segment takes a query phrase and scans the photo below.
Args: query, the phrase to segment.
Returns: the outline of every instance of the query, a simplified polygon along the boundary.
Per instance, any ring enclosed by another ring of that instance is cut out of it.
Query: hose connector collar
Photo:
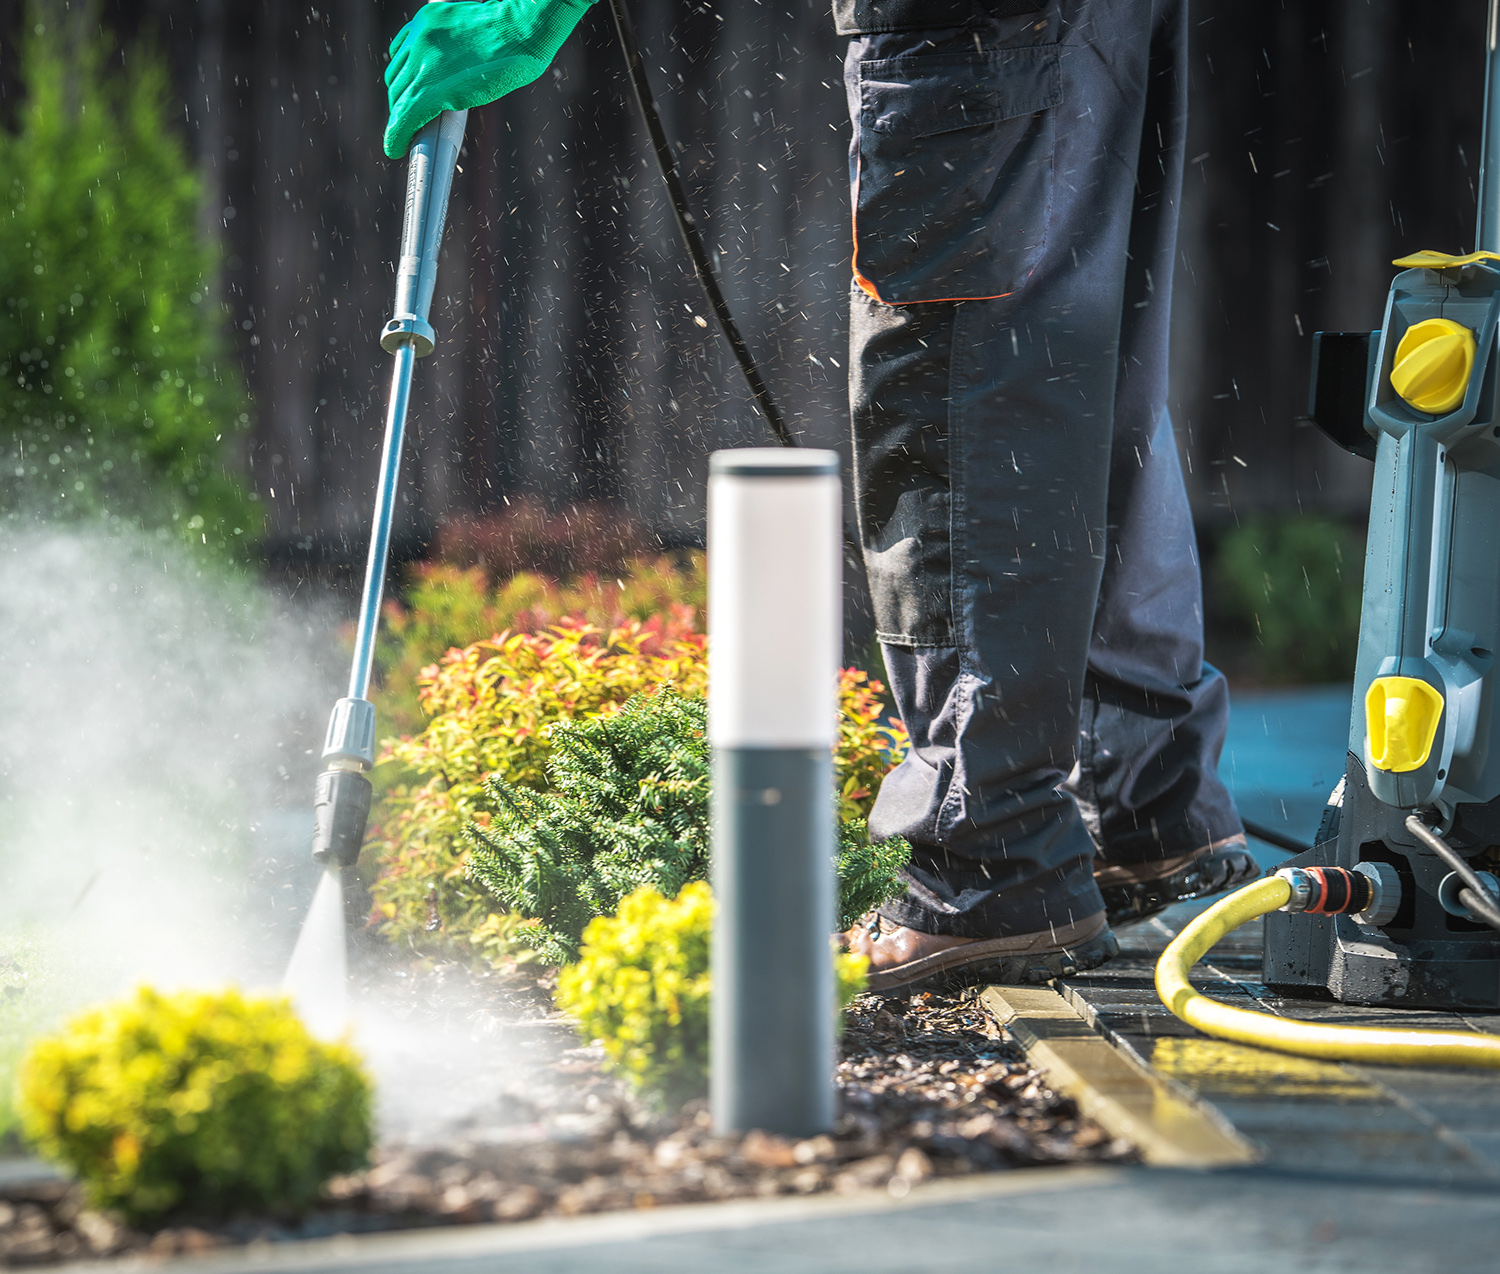
[[[1376,900],[1377,879],[1369,874],[1337,867],[1285,867],[1274,874],[1287,882],[1290,888],[1290,896],[1281,911],[1323,915],[1362,913]]]
[[[427,322],[415,314],[398,314],[386,323],[380,332],[379,343],[384,351],[394,355],[403,345],[412,344],[416,358],[429,356],[435,350],[435,329]]]

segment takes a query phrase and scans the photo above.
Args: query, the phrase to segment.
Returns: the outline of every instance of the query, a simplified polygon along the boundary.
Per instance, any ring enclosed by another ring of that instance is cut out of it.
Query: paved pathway
[[[1248,1169],[1209,1174],[1156,1169],[1039,1169],[919,1190],[901,1201],[872,1197],[719,1205],[573,1220],[324,1241],[172,1263],[173,1274],[249,1274],[253,1271],[370,1271],[374,1274],[660,1274],[672,1271],[723,1274],[960,1274],[1007,1270],[1033,1274],[1257,1274],[1347,1271],[1351,1274],[1463,1274],[1494,1269],[1500,1224],[1500,1194],[1438,1187],[1420,1179],[1382,1184]]]
[[[1327,797],[1344,772],[1350,716],[1350,687],[1327,686],[1293,690],[1242,692],[1233,695],[1229,733],[1221,759],[1220,774],[1229,785],[1244,816],[1309,844],[1314,837]],[[1285,852],[1255,841],[1251,846],[1267,867],[1286,857]]]

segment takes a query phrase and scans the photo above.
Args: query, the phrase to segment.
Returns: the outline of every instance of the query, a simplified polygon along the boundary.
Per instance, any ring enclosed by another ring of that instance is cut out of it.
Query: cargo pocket
[[[1062,101],[1058,47],[1051,44],[958,55],[936,54],[867,61],[859,64],[860,109],[854,196],[855,279],[873,298],[888,304],[995,298],[1013,291],[1035,267],[1045,243],[1053,192],[1054,107]]]

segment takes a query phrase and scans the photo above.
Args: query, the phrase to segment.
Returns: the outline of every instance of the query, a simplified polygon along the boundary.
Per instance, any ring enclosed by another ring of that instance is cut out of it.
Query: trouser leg
[[[1076,803],[1060,789],[1076,759],[1086,692],[1095,691],[1089,738],[1109,739],[1100,672],[1129,670],[1095,657],[1095,613],[1109,539],[1123,314],[1134,302],[1126,272],[1157,14],[1149,2],[1080,3],[1049,6],[1041,18],[997,20],[957,30],[866,36],[852,46],[847,70],[856,129],[852,160],[859,243],[851,320],[851,387],[861,534],[893,691],[912,737],[911,755],[886,778],[872,818],[872,831],[904,834],[914,844],[908,893],[886,913],[915,928],[964,936],[997,936],[1067,923],[1101,909],[1092,874],[1093,843]],[[1150,526],[1151,492],[1126,505]]]
[[[1170,308],[1186,130],[1186,0],[1158,0],[1151,50],[1121,326],[1109,488],[1106,550],[1083,695],[1079,767],[1070,786],[1095,837],[1101,862],[1126,865],[1186,854],[1242,831],[1231,799],[1216,771],[1229,717],[1225,678],[1203,660],[1201,584],[1192,522],[1167,406]]]

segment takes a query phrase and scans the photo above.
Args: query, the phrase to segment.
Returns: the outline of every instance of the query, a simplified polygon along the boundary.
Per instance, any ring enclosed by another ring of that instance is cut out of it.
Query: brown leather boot
[[[948,990],[983,984],[1038,984],[1101,965],[1119,951],[1103,911],[1069,924],[1032,933],[992,939],[973,939],[930,934],[898,925],[872,911],[841,936],[849,950],[869,958],[868,990],[884,993],[898,988]]]
[[[1245,835],[1236,834],[1184,855],[1137,864],[1119,865],[1096,863],[1095,879],[1104,898],[1109,925],[1118,927],[1146,920],[1177,902],[1205,897],[1259,878],[1263,872],[1247,849]]]

